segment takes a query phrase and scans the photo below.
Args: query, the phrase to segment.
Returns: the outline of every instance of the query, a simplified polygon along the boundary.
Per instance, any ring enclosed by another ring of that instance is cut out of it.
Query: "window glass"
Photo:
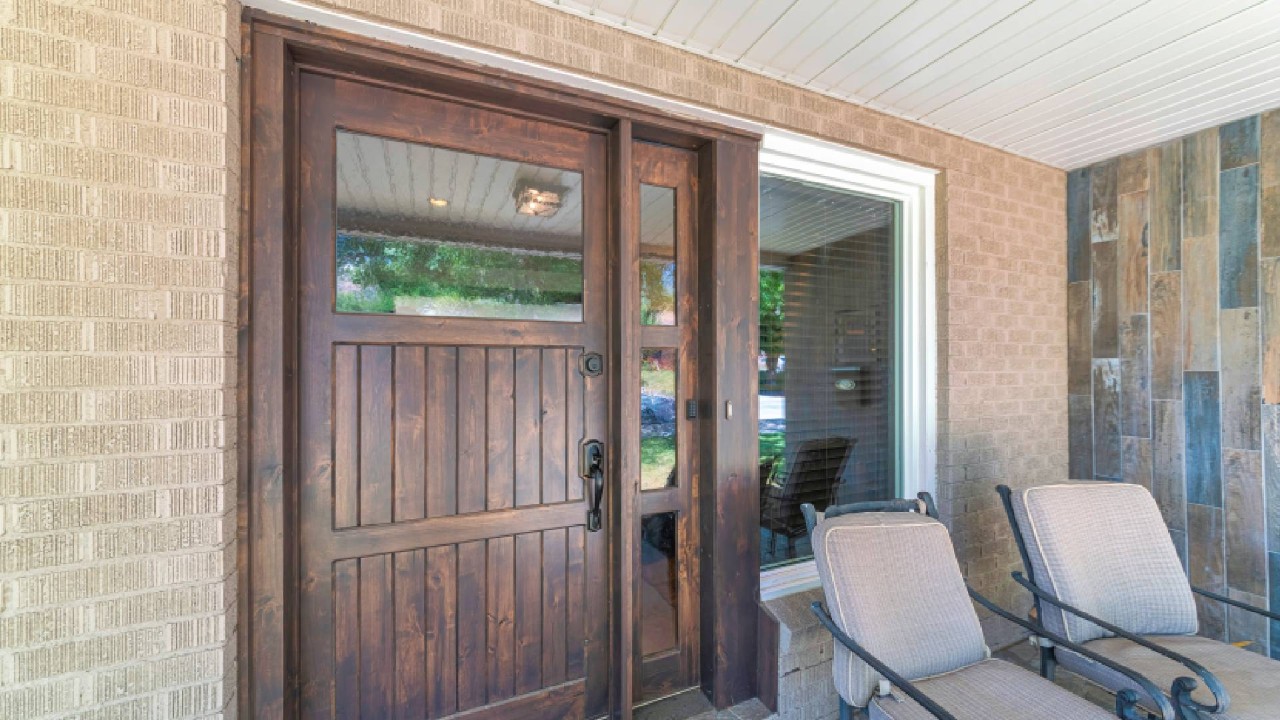
[[[336,196],[336,311],[343,312],[581,322],[583,295],[583,244],[582,177],[580,173],[441,148],[340,131],[337,135]]]
[[[676,512],[666,512],[644,516],[641,522],[641,578],[640,603],[640,642],[642,655],[647,656],[675,648],[677,642],[678,594]]]
[[[677,321],[675,297],[676,272],[675,245],[675,192],[673,188],[641,184],[640,201],[640,262],[641,322],[645,325],[675,325]]]
[[[677,441],[676,430],[677,410],[676,373],[677,351],[672,348],[643,348],[641,352],[641,490],[653,490],[677,486]]]
[[[820,510],[832,504],[893,498],[896,493],[893,374],[896,208],[891,202],[781,177],[761,176],[759,308],[759,434],[761,498],[761,563],[764,568],[813,557],[800,505],[811,502]]]

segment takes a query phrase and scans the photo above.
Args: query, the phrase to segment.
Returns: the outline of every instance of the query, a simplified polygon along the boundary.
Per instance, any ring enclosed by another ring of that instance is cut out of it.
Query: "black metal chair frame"
[[[1016,616],[974,590],[966,582],[966,588],[971,599],[992,613],[1027,630],[1123,674],[1157,700],[1161,720],[1176,720],[1175,710],[1162,693],[1151,681],[1134,671],[1048,631],[1039,624]],[[940,706],[915,685],[892,670],[882,661],[857,643],[840,629],[821,602],[814,602],[810,608],[835,639],[939,720],[956,720],[954,716]],[[880,512],[916,512],[938,520],[938,514],[932,496],[926,492],[918,493],[916,500],[898,500],[863,502],[827,507],[822,520],[853,513]],[[1116,695],[1116,716],[1122,720],[1147,720],[1154,717],[1140,707],[1138,694],[1132,690],[1124,690]],[[817,512],[812,504],[804,503],[802,509],[807,529],[811,536],[818,522]],[[852,720],[854,708],[840,696],[840,720]]]
[[[1007,485],[998,485],[997,490],[1001,497],[1026,573],[1016,572],[1012,574],[1015,581],[1032,593],[1041,623],[1044,617],[1043,604],[1047,603],[1100,627],[1108,632],[1181,664],[1202,680],[1215,698],[1215,705],[1207,706],[1192,698],[1192,694],[1199,686],[1195,678],[1179,677],[1173,681],[1169,694],[1181,720],[1204,720],[1209,716],[1227,711],[1230,703],[1229,693],[1216,676],[1197,662],[1066,603],[1037,585],[1026,545],[1012,505],[1012,491]],[[1194,593],[1280,622],[1280,615],[1191,585]],[[1041,675],[1048,679],[1053,679],[1058,662],[1055,653],[1056,647],[1042,645],[1040,649]],[[1061,645],[1080,654],[1076,647]],[[1060,644],[1056,639],[1044,635],[1055,644]]]

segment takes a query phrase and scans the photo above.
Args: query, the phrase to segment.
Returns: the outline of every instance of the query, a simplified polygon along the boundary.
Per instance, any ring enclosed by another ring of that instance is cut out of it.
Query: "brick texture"
[[[234,338],[238,172],[238,9],[232,0],[0,0],[0,493],[0,717],[157,717],[216,716],[234,705]],[[939,499],[968,579],[1006,605],[1026,602],[1007,579],[1017,559],[993,486],[1058,481],[1067,475],[1067,373],[1065,175],[1056,169],[522,0],[314,0],[318,6],[535,61],[940,169],[938,217],[939,363]]]
[[[222,716],[233,703],[235,602],[234,427],[235,305],[238,175],[238,6],[215,0],[0,0],[0,718],[177,718]]]

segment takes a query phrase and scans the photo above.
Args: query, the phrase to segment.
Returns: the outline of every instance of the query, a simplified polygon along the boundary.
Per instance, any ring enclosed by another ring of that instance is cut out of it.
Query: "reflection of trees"
[[[779,357],[784,353],[784,279],[785,273],[781,270],[761,268],[759,275],[759,339],[761,351],[765,354],[768,373],[771,377],[777,373]]]
[[[338,234],[336,246],[336,262],[339,284],[354,284],[358,290],[338,289],[338,309],[343,311],[394,312],[395,297],[438,297],[471,300],[487,300],[509,304],[530,305],[582,302],[582,262],[580,257],[449,243],[389,239],[381,237]]]
[[[675,309],[674,287],[675,283],[675,263],[660,259],[643,258],[640,263],[641,303],[641,316],[642,324],[656,324],[660,317],[673,313]]]

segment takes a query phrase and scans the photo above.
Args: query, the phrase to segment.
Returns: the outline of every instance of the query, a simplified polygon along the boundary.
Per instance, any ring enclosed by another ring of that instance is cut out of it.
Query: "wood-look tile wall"
[[[1250,602],[1280,608],[1280,109],[1070,172],[1067,183],[1069,436],[1071,477],[1142,483],[1152,489],[1194,584]],[[1214,603],[1201,603],[1202,634],[1251,643],[1250,649],[1280,658],[1280,623],[1257,622]]]

